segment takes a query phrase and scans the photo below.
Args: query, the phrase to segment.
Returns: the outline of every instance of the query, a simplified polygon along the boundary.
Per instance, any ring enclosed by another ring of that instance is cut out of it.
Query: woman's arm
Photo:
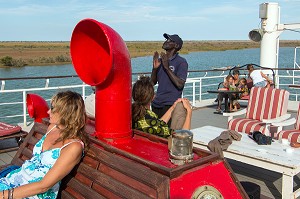
[[[189,100],[186,98],[185,97],[182,101],[184,107],[187,111],[187,113],[184,124],[182,128],[183,129],[190,130],[191,126],[192,110]]]
[[[264,79],[266,79],[267,82],[272,83],[272,80],[270,79],[268,79],[270,78],[261,71],[260,72],[261,74]]]
[[[223,87],[222,88],[218,88],[218,90],[228,90],[229,86],[229,83],[226,81],[225,80],[222,84]]]
[[[167,111],[160,119],[167,123],[168,123],[171,117],[172,113],[175,108],[177,103],[182,101],[182,99],[180,98],[176,100],[173,104]]]
[[[52,187],[58,182],[64,178],[74,167],[77,163],[78,164],[81,158],[82,154],[82,147],[81,143],[77,142],[73,142],[75,143],[70,144],[61,150],[61,153],[55,164],[53,166],[41,181],[32,183],[15,188],[13,193],[14,199],[20,198],[24,198],[30,196],[36,195],[40,193],[44,193],[45,192]]]

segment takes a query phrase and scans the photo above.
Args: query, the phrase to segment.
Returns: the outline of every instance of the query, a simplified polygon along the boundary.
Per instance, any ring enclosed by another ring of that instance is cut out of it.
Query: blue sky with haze
[[[92,18],[108,25],[120,34],[125,41],[164,40],[162,33],[178,34],[185,40],[248,40],[248,32],[253,29],[260,27],[259,10],[259,5],[264,1],[248,0],[221,0],[217,1],[189,0],[94,0],[43,0],[0,0],[0,22],[1,26],[0,35],[0,41],[69,41],[71,37],[73,29],[80,20],[87,18]],[[281,10],[281,23],[300,23],[300,0],[282,0],[278,1]],[[281,34],[280,39],[285,39],[298,40],[300,36],[299,32],[285,31]]]

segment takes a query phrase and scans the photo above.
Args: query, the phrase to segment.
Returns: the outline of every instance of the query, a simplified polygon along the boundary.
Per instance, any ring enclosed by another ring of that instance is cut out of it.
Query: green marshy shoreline
[[[62,65],[71,63],[70,52],[70,42],[66,41],[3,41],[0,44],[0,67],[16,67],[42,65]],[[182,54],[187,54],[191,52],[212,51],[217,51],[234,50],[252,48],[259,48],[261,44],[256,42],[243,40],[236,40],[232,41],[226,40],[213,40],[209,41],[184,41],[183,47],[180,52]],[[131,58],[146,56],[152,56],[155,51],[160,52],[164,50],[161,47],[164,41],[125,41],[129,51]],[[300,41],[296,40],[282,40],[280,43],[280,47],[291,47],[300,46]]]

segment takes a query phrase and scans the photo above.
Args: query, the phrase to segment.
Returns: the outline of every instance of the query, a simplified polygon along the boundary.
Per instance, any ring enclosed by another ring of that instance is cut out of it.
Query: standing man
[[[157,51],[154,53],[153,60],[153,67],[151,75],[151,80],[154,85],[158,82],[158,86],[156,94],[151,106],[153,111],[158,115],[158,118],[161,118],[165,113],[173,104],[177,99],[181,97],[187,76],[188,64],[185,58],[181,57],[177,52],[182,48],[183,42],[182,40],[177,34],[171,35],[164,33],[163,35],[167,41],[164,42],[162,48],[167,52],[161,52],[160,57]]]

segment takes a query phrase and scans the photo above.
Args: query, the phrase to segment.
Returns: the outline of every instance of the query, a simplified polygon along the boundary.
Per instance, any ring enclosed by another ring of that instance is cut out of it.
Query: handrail
[[[17,122],[11,122],[17,120],[21,122],[18,118],[23,117],[22,122],[25,127],[29,120],[26,105],[26,97],[27,93],[43,93],[46,97],[42,96],[49,102],[51,96],[52,96],[51,92],[60,89],[81,89],[81,93],[85,98],[88,87],[92,93],[90,86],[85,84],[80,81],[81,83],[73,85],[67,85],[51,86],[51,79],[58,78],[64,79],[69,78],[73,78],[77,76],[71,75],[69,76],[45,76],[40,78],[36,77],[16,78],[2,78],[2,88],[0,91],[0,110],[1,108],[0,116],[0,120],[4,122],[9,121],[9,123],[19,123]],[[213,82],[218,82],[225,77],[222,73],[213,76],[205,77],[206,73],[204,75],[199,74],[195,77],[189,78],[187,79],[185,88],[183,92],[183,97],[186,97],[190,99],[193,106],[195,106],[197,101],[201,101],[205,95],[207,95],[206,91],[208,87],[215,86],[217,84]],[[9,85],[9,81],[14,80],[19,80],[19,81],[32,79],[33,80],[38,79],[46,79],[46,84],[41,84],[36,88],[23,88],[9,89],[5,89],[5,86]],[[13,107],[12,109],[20,109],[20,112],[16,113],[9,113],[15,110],[9,110],[8,106],[18,106],[22,105],[22,107],[17,108]],[[136,75],[147,74],[145,73],[134,73]],[[21,93],[22,97],[15,97],[20,96]],[[63,80],[59,82],[64,82]]]
[[[23,77],[5,78],[1,78],[0,76],[0,81],[15,80],[21,80],[40,79],[50,79],[69,78],[78,78],[78,75],[66,75],[62,76],[35,76]],[[219,69],[203,70],[189,70],[188,73],[197,73],[218,72],[222,72],[221,74],[227,71],[229,71],[229,72],[235,68],[236,67],[240,67],[248,65],[247,64],[240,66],[236,66],[229,68],[225,69],[219,68]],[[300,67],[298,68],[269,68],[260,66],[261,68],[281,71],[300,71]],[[135,75],[151,75],[151,72],[136,72],[131,74],[134,76]],[[298,66],[300,65],[296,63],[297,67]],[[252,64],[258,66],[260,65]],[[300,50],[300,47],[299,48]]]
[[[26,126],[28,122],[28,116],[26,106],[26,94],[30,92],[34,92],[34,93],[54,91],[60,89],[80,89],[82,94],[84,98],[88,92],[92,92],[90,86],[85,84],[80,81],[80,83],[73,85],[67,85],[51,86],[51,79],[55,79],[60,78],[64,79],[67,78],[78,78],[79,81],[78,75],[70,75],[68,76],[46,76],[38,78],[39,77],[13,78],[4,78],[0,79],[2,83],[0,93],[0,120],[4,122],[7,121],[21,121],[20,117],[22,117],[23,123]],[[224,77],[228,74],[223,73],[230,70],[200,70],[198,71],[189,71],[189,78],[187,79],[185,87],[183,91],[182,97],[186,97],[190,99],[192,106],[196,106],[197,102],[200,102],[207,99],[213,99],[215,96],[206,92],[213,88],[217,88],[219,82],[223,81]],[[5,90],[5,88],[9,83],[10,80],[17,80],[21,81],[27,79],[46,79],[46,82],[43,86],[42,84],[37,88],[25,88],[9,89]],[[287,75],[278,75],[277,87],[280,88],[286,89],[290,91],[290,96],[298,100],[298,94],[296,89],[291,89],[287,86],[293,84],[297,78],[300,82],[300,76],[294,76],[289,74]],[[18,106],[22,105],[19,112],[15,113],[11,113],[11,110],[7,111],[7,106]],[[149,74],[151,72],[144,72],[142,73],[134,73],[134,75]],[[49,100],[52,95],[47,94],[45,99]],[[20,96],[20,93],[22,97],[14,97],[16,96]],[[283,69],[288,71],[291,69]]]
[[[22,108],[18,108],[20,109],[20,113],[18,114],[9,115],[5,115],[5,109],[1,107],[1,113],[0,120],[11,118],[9,119],[23,117],[23,122],[21,123],[25,126],[27,126],[28,122],[27,121],[28,112],[27,114],[26,99],[27,93],[31,92],[46,91],[56,90],[63,89],[74,89],[78,88],[81,89],[81,93],[84,98],[85,98],[86,94],[86,87],[90,86],[85,84],[79,84],[81,85],[61,86],[57,86],[40,88],[22,89],[4,90],[0,90],[1,97],[0,98],[0,107],[2,106],[6,106],[15,105],[13,106],[19,105],[17,104],[22,105]],[[22,95],[22,101],[11,101],[11,99],[7,99],[10,101],[2,102],[4,97],[8,96],[4,94],[13,94],[17,95],[19,93],[23,94]],[[51,99],[46,99],[47,102]],[[15,110],[18,107],[14,107]]]
[[[300,47],[295,47],[294,52],[294,69],[296,69],[300,69],[300,67],[298,63],[297,62],[297,50],[300,49]],[[295,76],[295,72],[297,71],[294,70],[293,72],[293,76]],[[293,78],[293,84],[295,84],[295,80]]]

